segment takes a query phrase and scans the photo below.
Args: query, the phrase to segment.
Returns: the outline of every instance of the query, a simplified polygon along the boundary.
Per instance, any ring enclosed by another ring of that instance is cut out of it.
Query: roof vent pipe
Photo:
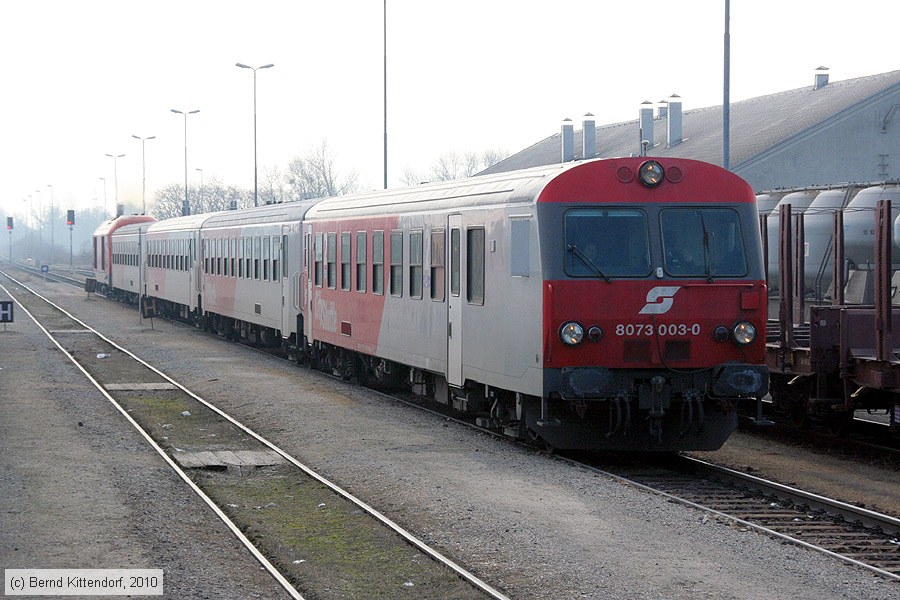
[[[668,114],[668,109],[667,100],[663,99],[658,102],[658,113],[657,118],[661,120],[667,118]]]
[[[654,115],[653,104],[649,101],[645,101],[641,104],[639,113],[640,117],[639,123],[640,129],[640,141],[642,152],[644,148],[652,148],[654,145]]]
[[[574,128],[571,119],[567,118],[563,120],[561,128],[561,162],[565,163],[574,160]]]
[[[677,94],[673,94],[668,100],[667,137],[667,147],[671,147],[675,146],[683,141],[682,124],[682,100]]]
[[[829,80],[829,68],[821,66],[815,70],[815,84],[814,89],[816,90],[820,89],[824,87],[828,84]]]
[[[582,156],[586,159],[592,158],[597,155],[596,134],[596,124],[594,117],[591,113],[586,113],[583,118],[582,125],[583,151]]]

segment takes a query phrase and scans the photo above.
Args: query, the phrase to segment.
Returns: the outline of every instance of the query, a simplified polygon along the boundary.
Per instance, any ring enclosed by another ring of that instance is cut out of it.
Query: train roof
[[[226,211],[210,214],[207,219],[202,225],[201,229],[239,227],[249,224],[276,223],[298,221],[303,220],[309,209],[322,200],[320,199],[313,199],[273,204],[234,211]]]
[[[156,220],[152,217],[147,215],[122,215],[106,221],[100,224],[95,230],[93,235],[106,235],[124,226],[135,223],[140,223],[153,222]]]
[[[718,202],[723,200],[722,189],[732,190],[734,202],[756,202],[748,183],[732,173],[712,164],[686,159],[655,159],[647,157],[625,157],[610,159],[598,159],[550,165],[407,188],[328,198],[315,205],[307,214],[307,220],[403,213],[427,213],[465,208],[505,205],[533,205],[538,202],[581,202],[602,201],[609,197],[610,187],[627,183],[617,179],[620,167],[630,169],[633,176],[640,164],[648,160],[657,160],[667,167],[678,167],[686,180],[703,181],[706,190],[716,191],[705,196],[697,195],[698,186],[672,186],[666,200],[677,201]],[[648,190],[638,185],[622,191],[621,202],[631,201]],[[679,197],[689,190],[694,196]],[[653,202],[652,198],[646,196],[644,201]]]
[[[583,164],[566,163],[457,180],[426,184],[411,188],[393,189],[368,193],[334,197],[324,200],[309,211],[307,218],[311,220],[338,217],[350,212],[356,216],[400,212],[426,212],[476,206],[487,206],[505,203],[532,203],[542,187],[559,174]]]
[[[202,213],[172,218],[162,220],[155,223],[148,229],[148,234],[163,233],[178,231],[191,230],[199,229],[210,216],[218,213]]]

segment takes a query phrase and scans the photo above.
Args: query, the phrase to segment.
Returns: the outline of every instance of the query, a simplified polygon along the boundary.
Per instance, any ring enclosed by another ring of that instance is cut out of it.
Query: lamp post
[[[28,257],[25,258],[30,258],[33,253],[33,239],[34,219],[33,210],[32,195],[29,194],[27,198],[22,200],[29,203],[28,213],[26,217],[26,222],[27,226],[30,222],[29,229],[29,244]]]
[[[256,77],[257,70],[271,68],[275,64],[268,64],[257,67],[253,67],[240,63],[236,63],[236,67],[253,70],[253,99],[254,147],[254,206],[258,206],[258,177],[257,154],[257,130]]]
[[[40,217],[38,221],[39,244],[38,247],[38,256],[40,256],[39,264],[43,264],[43,258],[42,235],[43,226],[42,205],[42,193],[40,189],[34,190],[37,192],[39,197],[38,206],[38,216]]]
[[[146,214],[146,202],[145,198],[146,180],[145,155],[145,141],[155,139],[155,136],[143,137],[132,134],[132,137],[141,141],[142,143],[142,214]]]
[[[384,79],[383,83],[384,99],[383,105],[384,111],[384,189],[388,189],[388,143],[387,120],[387,52],[387,18],[386,14],[387,8],[387,0],[384,0],[383,7],[383,35],[384,57],[384,64],[383,71]]]
[[[50,188],[50,243],[51,241],[50,250],[50,256],[49,260],[52,265],[54,258],[54,211],[53,188],[53,184],[47,184],[46,187]]]
[[[184,157],[185,193],[185,197],[182,210],[182,216],[190,215],[190,206],[188,198],[188,178],[187,145],[187,119],[188,115],[199,113],[199,109],[185,112],[175,109],[171,109],[171,112],[183,115],[184,119]]]
[[[115,200],[116,214],[118,214],[119,207],[118,198],[117,173],[117,162],[118,158],[124,157],[126,154],[121,154],[115,155],[106,153],[106,156],[112,158],[114,163],[114,186],[115,194],[114,196]]]
[[[103,181],[104,199],[104,211],[105,215],[108,215],[108,204],[107,200],[106,183],[106,178],[100,176],[99,180]]]

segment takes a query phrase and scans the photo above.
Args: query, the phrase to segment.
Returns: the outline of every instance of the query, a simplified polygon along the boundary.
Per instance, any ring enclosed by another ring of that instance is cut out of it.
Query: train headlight
[[[575,346],[581,343],[584,338],[584,332],[583,328],[578,322],[565,322],[561,328],[559,334],[562,341],[566,344],[571,346]]]
[[[744,321],[736,323],[732,330],[733,338],[736,344],[740,346],[745,346],[750,344],[756,339],[756,328],[751,323]]]
[[[715,328],[714,333],[714,339],[719,342],[723,342],[727,341],[729,333],[728,328],[722,325],[720,325]]]
[[[640,165],[639,170],[639,176],[641,183],[647,187],[656,187],[661,183],[664,177],[664,169],[658,162],[650,160],[652,161],[647,161]]]
[[[598,326],[591,326],[588,330],[587,334],[588,338],[591,342],[598,342],[602,339],[603,335],[602,329]]]

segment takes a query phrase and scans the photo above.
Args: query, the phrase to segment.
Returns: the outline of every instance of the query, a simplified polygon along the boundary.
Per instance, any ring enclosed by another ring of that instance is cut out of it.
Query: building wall
[[[900,90],[895,89],[876,96],[862,104],[842,112],[821,124],[772,148],[741,164],[733,166],[733,170],[748,181],[754,189],[761,190],[790,187],[836,184],[846,182],[880,181],[900,178]],[[894,112],[889,122],[884,124],[893,107]]]

